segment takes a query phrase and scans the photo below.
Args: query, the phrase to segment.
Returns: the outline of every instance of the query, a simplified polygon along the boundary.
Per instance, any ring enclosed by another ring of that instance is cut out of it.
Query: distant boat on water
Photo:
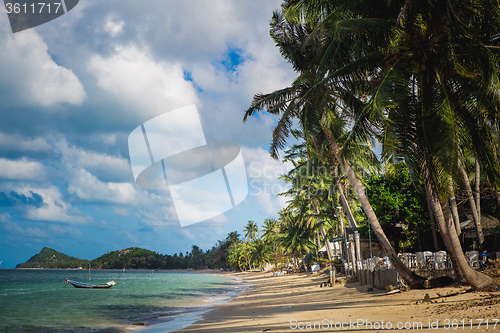
[[[105,284],[98,284],[96,285],[78,282],[70,280],[67,278],[66,277],[66,282],[71,284],[76,288],[95,289],[108,289],[115,285],[116,283],[113,281],[108,282]]]

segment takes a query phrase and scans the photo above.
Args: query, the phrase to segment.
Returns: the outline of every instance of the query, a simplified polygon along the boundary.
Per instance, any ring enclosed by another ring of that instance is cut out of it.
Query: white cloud
[[[285,174],[291,170],[293,166],[289,163],[282,163],[281,161],[272,159],[267,151],[261,148],[242,148],[249,180],[249,196],[254,196],[264,211],[268,214],[273,215],[287,205],[286,202],[289,198],[276,195],[287,190],[291,187],[278,177]]]
[[[264,115],[242,124],[243,110],[247,108],[254,94],[259,91],[268,92],[288,85],[295,74],[281,57],[269,35],[269,22],[273,9],[279,8],[281,0],[247,2],[230,0],[148,1],[148,6],[136,1],[112,0],[108,1],[88,0],[78,5],[74,11],[44,26],[59,32],[40,37],[36,30],[0,36],[0,73],[0,97],[13,105],[24,106],[42,105],[58,111],[60,103],[82,104],[87,94],[79,80],[83,82],[89,95],[84,108],[71,107],[71,117],[54,119],[50,116],[36,117],[37,110],[30,111],[35,117],[26,122],[20,112],[13,127],[21,133],[48,127],[52,133],[70,133],[68,140],[82,140],[82,135],[89,134],[89,147],[68,145],[64,140],[47,140],[34,136],[17,142],[15,148],[7,149],[18,139],[10,136],[4,146],[0,135],[0,151],[46,152],[52,149],[47,141],[61,151],[60,159],[50,159],[56,154],[32,154],[50,157],[35,162],[57,169],[57,185],[41,189],[25,186],[24,193],[28,196],[30,190],[43,196],[45,207],[26,207],[29,223],[59,227],[61,233],[77,224],[90,224],[94,219],[70,205],[76,206],[91,215],[112,211],[122,227],[126,220],[132,230],[137,230],[137,222],[155,229],[155,233],[149,233],[152,244],[177,252],[193,240],[202,241],[209,249],[223,234],[212,235],[210,227],[198,232],[196,224],[189,230],[168,229],[158,232],[161,227],[179,228],[176,213],[167,192],[141,190],[133,184],[133,177],[126,152],[126,135],[142,122],[170,110],[189,104],[197,104],[208,141],[224,141],[237,143],[241,146],[257,147],[268,143],[275,118]],[[253,183],[261,192],[256,198],[251,197],[254,188],[250,188],[250,195],[244,203],[216,219],[231,219],[236,224],[256,216],[273,215],[284,206],[284,198],[276,198],[273,193],[281,183],[274,177],[265,177],[266,166],[279,169],[281,164],[270,159],[267,152],[259,148],[245,148],[244,153],[250,182],[256,180],[261,183]],[[219,62],[235,49],[242,57],[242,62],[230,72]],[[122,236],[133,241],[145,242],[143,234],[133,239],[127,231]],[[82,241],[96,241],[93,235],[78,238]],[[185,69],[189,72],[192,82],[185,78]],[[15,221],[21,229],[26,226],[21,222]],[[69,184],[64,189],[58,184]],[[78,125],[69,121],[82,121]]]
[[[27,238],[36,239],[40,242],[45,242],[47,239],[59,237],[82,237],[83,233],[78,229],[77,229],[72,226],[66,226],[58,224],[41,224],[41,227],[28,227],[24,228],[20,225],[12,221],[10,215],[6,213],[2,213],[0,216],[0,225],[9,236],[13,236],[15,239],[19,238],[25,241]],[[27,222],[31,224],[34,222]]]
[[[84,169],[74,170],[68,186],[68,193],[69,193],[83,200],[90,201],[101,201],[122,204],[133,204],[137,202],[137,192],[132,184],[126,183],[103,182],[97,179],[98,178],[93,175]]]
[[[104,144],[109,145],[111,146],[116,144],[117,136],[116,134],[110,134],[108,135],[101,135],[101,139]]]
[[[199,239],[198,235],[193,234],[193,232],[191,230],[183,228],[178,231],[186,238],[190,240],[195,241],[193,240],[199,241]]]
[[[152,206],[145,209],[139,209],[137,216],[144,225],[155,228],[176,227],[180,226],[177,220],[177,216],[173,205],[159,206]]]
[[[18,160],[11,160],[3,158],[0,158],[0,178],[14,180],[30,180],[37,181],[44,180],[46,173],[46,167],[42,164],[38,162],[29,160],[25,158]]]
[[[0,216],[0,223],[5,231],[6,232],[13,235],[31,238],[44,238],[50,236],[47,232],[42,230],[38,228],[23,228],[14,222],[11,221],[10,215],[6,213],[2,213]]]
[[[126,208],[114,207],[113,209],[113,213],[116,215],[123,217],[128,217],[130,214],[129,210]]]
[[[52,146],[43,138],[39,137],[33,139],[29,138],[25,138],[19,135],[13,134],[9,134],[0,132],[0,150],[3,151],[29,152],[46,152],[52,150]]]
[[[137,235],[132,235],[130,232],[122,230],[116,230],[116,235],[122,240],[126,240],[130,242],[132,242],[132,244],[137,244],[139,241],[139,239]]]
[[[113,15],[109,15],[107,18],[103,28],[107,33],[111,35],[111,37],[115,37],[123,31],[123,28],[125,24],[123,20],[120,19]]]
[[[63,160],[68,170],[75,168],[78,169],[85,169],[90,171],[94,174],[98,174],[106,176],[112,176],[116,178],[128,179],[133,180],[133,177],[130,165],[129,160],[118,156],[113,156],[93,151],[88,151],[76,146],[70,146],[64,138],[57,143],[57,147],[61,152],[63,156]],[[113,136],[109,137],[103,137],[104,140],[116,140]]]
[[[0,78],[0,97],[9,104],[13,103],[20,105],[51,107],[64,103],[79,105],[84,101],[86,94],[83,86],[76,75],[71,70],[58,65],[51,57],[48,52],[48,46],[44,42],[41,36],[33,30],[30,30],[14,34],[10,33],[0,33],[0,70],[2,74]],[[0,21],[8,19],[6,15],[0,15]],[[56,108],[47,108],[43,110],[52,111]]]
[[[94,220],[88,215],[84,214],[76,208],[72,207],[69,203],[65,202],[60,191],[56,186],[52,186],[45,188],[34,188],[27,186],[15,187],[11,189],[14,191],[23,194],[28,197],[32,197],[32,192],[41,195],[43,199],[44,205],[38,208],[31,206],[26,208],[25,217],[30,220],[41,221],[56,222],[66,224],[89,224]]]
[[[198,103],[195,90],[191,82],[184,80],[184,73],[180,64],[163,62],[157,62],[145,51],[134,46],[116,47],[116,53],[106,59],[96,54],[90,60],[88,69],[96,78],[99,87],[115,95],[119,102],[136,112],[146,115],[150,118],[167,111],[176,109],[186,105]]]

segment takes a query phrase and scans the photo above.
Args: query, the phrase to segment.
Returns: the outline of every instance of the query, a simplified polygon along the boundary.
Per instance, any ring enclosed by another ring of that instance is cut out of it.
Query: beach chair
[[[447,254],[447,252],[445,251],[439,251],[434,254],[435,269],[440,269],[445,268],[445,262]]]
[[[363,270],[364,269],[363,266],[362,261],[356,261],[356,265],[357,271]]]
[[[378,269],[382,268],[384,263],[382,258],[378,257],[375,257],[373,258],[374,262],[374,266],[373,267]]]
[[[424,264],[427,269],[431,269],[433,268],[434,260],[434,253],[429,251],[425,251],[423,252],[425,263],[426,264]]]
[[[311,271],[314,275],[315,274],[320,270],[320,265],[316,263],[315,262],[312,266],[311,264]]]
[[[410,252],[409,258],[410,266],[411,268],[415,268],[417,267],[416,256],[415,254],[411,253]]]
[[[402,260],[405,265],[409,268],[415,268],[415,255],[411,253],[403,253],[402,256]]]
[[[424,253],[422,252],[416,252],[416,258],[417,268],[419,268],[421,269],[425,267],[425,262]]]
[[[384,261],[384,265],[386,269],[388,269],[392,268],[392,265],[390,261],[389,257],[385,256],[383,259]]]
[[[409,267],[408,254],[409,253],[402,253],[400,256],[398,253],[398,256],[403,263],[408,267]]]
[[[468,261],[470,267],[479,267],[479,260],[478,251],[467,251],[465,254]]]

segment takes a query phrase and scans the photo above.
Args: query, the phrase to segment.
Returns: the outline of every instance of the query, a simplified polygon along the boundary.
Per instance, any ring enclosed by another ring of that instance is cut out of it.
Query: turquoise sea
[[[78,289],[65,282],[65,278],[76,281],[89,283],[89,270],[12,270],[0,270],[0,332],[18,333],[37,332],[75,333],[126,332],[133,330],[139,332],[167,332],[178,329],[195,320],[211,305],[227,300],[241,288],[240,282],[228,276],[184,272],[156,271],[92,270],[90,283],[99,284],[114,280],[117,284],[110,289]],[[138,329],[148,326],[144,331]]]

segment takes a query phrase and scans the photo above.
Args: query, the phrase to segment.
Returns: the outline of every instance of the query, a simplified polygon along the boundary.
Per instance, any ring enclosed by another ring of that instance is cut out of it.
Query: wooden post
[[[333,265],[332,268],[330,270],[330,285],[332,288],[335,284],[336,276],[335,272],[335,268]]]
[[[357,274],[356,259],[356,252],[355,245],[354,236],[355,235],[351,234],[349,236],[349,252],[350,258],[352,265],[352,275],[356,275]]]
[[[361,261],[361,257],[360,240],[360,236],[358,232],[359,231],[355,231],[354,236],[355,249],[356,263],[356,268],[359,262]]]

